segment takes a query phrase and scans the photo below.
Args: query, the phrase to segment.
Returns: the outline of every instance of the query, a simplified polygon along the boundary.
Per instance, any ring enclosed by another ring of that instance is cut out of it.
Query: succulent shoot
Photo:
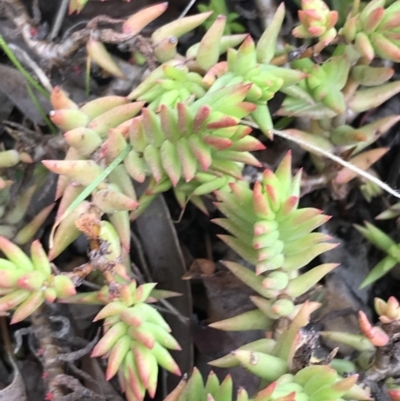
[[[395,242],[386,234],[371,223],[365,222],[365,227],[357,225],[355,227],[367,240],[387,254],[370,272],[366,278],[362,282],[360,287],[363,288],[373,283],[382,277],[395,266],[400,260],[399,247],[400,245]]]
[[[62,299],[76,294],[75,286],[70,277],[66,275],[53,275],[52,268],[47,256],[40,242],[36,240],[31,244],[31,257],[29,257],[17,246],[5,238],[0,236],[0,250],[6,255],[7,259],[0,259],[0,313],[5,314],[10,310],[13,310],[13,315],[11,323],[17,323],[25,319],[37,309],[46,301],[52,303],[57,299]]]
[[[293,301],[313,287],[322,277],[336,267],[336,264],[326,264],[315,267],[300,276],[299,270],[320,254],[333,248],[338,245],[327,241],[331,238],[325,234],[311,232],[329,219],[320,210],[312,208],[298,208],[299,199],[301,170],[292,178],[291,171],[291,154],[287,153],[274,174],[271,170],[264,170],[262,181],[255,184],[253,190],[243,183],[230,183],[231,192],[217,191],[217,207],[226,217],[213,220],[232,235],[220,235],[221,238],[247,261],[255,265],[255,272],[233,262],[225,262],[226,267],[257,292],[262,297],[253,297],[256,304],[272,319],[282,316],[290,316],[295,308]]]
[[[369,400],[368,394],[355,384],[358,375],[349,376],[345,378],[341,378],[336,371],[328,366],[310,366],[301,370],[295,374],[284,374],[280,378],[258,392],[254,397],[250,398],[245,389],[240,387],[235,398],[232,394],[232,380],[229,375],[220,383],[216,375],[212,371],[209,375],[205,384],[197,368],[194,370],[192,375],[188,381],[183,380],[173,392],[166,397],[165,401],[188,401],[194,399],[193,394],[196,394],[196,400],[201,401],[208,401],[212,400],[217,401],[248,401],[252,400],[273,401],[338,401],[344,399],[341,397],[350,397],[355,400]],[[254,360],[258,359],[258,356],[253,355]]]
[[[300,38],[318,38],[321,43],[325,46],[329,45],[337,35],[337,31],[334,27],[338,20],[338,11],[331,11],[323,0],[301,0],[301,10],[298,11],[298,16],[300,23],[292,32],[293,36]]]
[[[120,289],[118,298],[114,298],[110,303],[107,290],[90,296],[107,303],[95,317],[94,321],[104,319],[104,334],[92,352],[92,357],[99,357],[107,355],[108,363],[105,379],[109,380],[117,374],[122,388],[128,399],[143,400],[147,389],[150,396],[154,397],[157,387],[159,365],[168,371],[180,376],[180,370],[167,349],[180,350],[180,346],[170,333],[171,329],[157,310],[147,303],[155,284],[150,283],[137,286],[136,281],[132,281],[128,284],[123,284]]]

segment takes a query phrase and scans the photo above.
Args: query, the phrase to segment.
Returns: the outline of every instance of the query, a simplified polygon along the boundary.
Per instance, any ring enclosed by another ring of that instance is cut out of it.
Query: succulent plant
[[[26,151],[8,150],[0,151],[0,235],[9,239],[19,245],[24,245],[31,241],[35,235],[41,228],[44,222],[54,208],[54,203],[41,209],[32,220],[27,223],[27,218],[30,204],[32,199],[38,192],[44,183],[47,173],[41,166],[33,167],[34,182],[23,183],[20,177],[26,165],[33,165],[34,161]],[[15,193],[18,193],[18,198],[15,203],[13,197]]]
[[[285,374],[250,398],[245,389],[240,388],[235,399],[232,395],[232,381],[229,375],[221,383],[213,372],[210,373],[205,384],[198,370],[195,368],[189,380],[183,380],[174,391],[167,396],[163,401],[186,401],[190,400],[203,401],[220,401],[225,400],[230,401],[236,399],[236,401],[320,401],[338,401],[343,399],[343,396],[356,400],[369,400],[368,394],[355,385],[357,379],[357,375],[349,376],[345,378],[341,378],[336,371],[328,366],[308,366],[294,374]]]
[[[302,59],[292,62],[293,68],[298,68],[308,74],[307,79],[287,88],[281,90],[288,95],[285,99],[281,108],[277,113],[279,115],[311,118],[315,120],[330,119],[338,115],[343,115],[347,107],[354,112],[362,112],[378,106],[400,91],[399,81],[385,83],[391,76],[392,71],[376,67],[359,65],[349,68],[357,59],[352,51],[348,49],[346,53],[329,58],[321,65],[313,63],[310,59]],[[355,81],[351,87],[347,86],[350,78]],[[365,87],[358,89],[359,84]]]
[[[388,301],[386,302],[379,298],[375,298],[375,310],[380,318],[378,324],[373,325],[365,313],[361,311],[359,313],[359,324],[362,334],[357,334],[342,332],[320,332],[323,337],[351,347],[358,351],[359,355],[355,361],[358,366],[354,366],[355,369],[368,370],[372,373],[380,369],[378,367],[381,362],[380,358],[393,354],[391,350],[393,346],[397,343],[397,339],[399,327],[399,305],[398,300],[394,297],[390,297]],[[395,381],[392,378],[383,376],[382,379],[387,387],[387,393],[390,399],[394,401],[398,400],[399,388]]]
[[[386,59],[397,62],[400,62],[400,52],[398,40],[398,12],[400,8],[399,2],[397,1],[385,8],[385,0],[372,0],[361,9],[358,4],[350,13],[344,27],[338,32],[345,37],[347,41],[353,42],[357,50],[370,62],[376,55]]]
[[[124,97],[114,96],[100,98],[87,103],[80,108],[65,95],[59,88],[55,88],[51,96],[52,104],[55,109],[51,114],[52,121],[62,129],[66,131],[65,139],[71,146],[64,160],[46,160],[42,161],[46,168],[60,175],[57,186],[56,199],[63,197],[56,217],[61,218],[68,208],[84,189],[100,176],[108,165],[117,157],[115,154],[119,145],[118,139],[125,140],[121,133],[127,135],[129,124],[134,116],[141,110],[143,102],[128,103],[128,99]],[[130,177],[123,165],[119,165],[108,175],[108,182],[102,181],[93,193],[92,202],[104,213],[113,214],[115,228],[121,237],[125,254],[129,254],[129,241],[124,240],[123,232],[129,224],[129,216],[128,211],[136,209],[138,205],[134,188]],[[88,202],[84,201],[68,218],[63,219],[58,229],[58,235],[59,241],[55,241],[50,251],[51,258],[56,257],[75,239],[79,236],[79,232],[75,226],[75,218],[88,207]],[[104,145],[104,143],[110,129],[111,134]],[[93,159],[88,158],[93,155]]]
[[[273,126],[269,110],[267,106],[267,102],[272,99],[277,91],[283,88],[291,86],[303,80],[306,75],[300,71],[287,69],[268,65],[270,58],[267,51],[261,47],[264,42],[262,37],[256,46],[250,35],[239,48],[237,52],[232,49],[228,50],[227,73],[220,77],[213,85],[216,88],[240,82],[247,84],[251,84],[250,90],[245,99],[256,105],[256,109],[251,114],[252,119],[255,121],[261,131],[268,136],[272,137],[271,131]],[[279,8],[275,19],[280,18],[282,8]]]
[[[348,78],[351,62],[345,53],[344,55],[331,57],[321,65],[315,64],[309,59],[303,59],[297,60],[292,63],[292,67],[300,70],[308,75],[306,79],[298,84],[299,88],[304,90],[298,94],[304,94],[308,93],[312,98],[315,103],[321,102],[325,106],[332,110],[337,114],[342,114],[346,108],[344,96],[342,92]],[[286,99],[283,107],[288,107],[289,99]]]
[[[202,76],[195,72],[190,72],[186,66],[172,63],[163,65],[151,73],[139,86],[134,89],[128,97],[140,101],[144,101],[148,103],[148,108],[154,111],[158,109],[161,104],[169,107],[176,107],[178,103],[189,101],[190,97],[200,98],[205,95],[207,89],[202,80]]]
[[[19,245],[24,245],[30,242],[41,228],[44,222],[50,214],[55,206],[54,203],[41,209],[32,220],[26,223],[27,214],[31,199],[37,192],[38,186],[34,184],[27,188],[24,194],[21,194],[17,202],[13,203],[11,198],[12,182],[8,181],[6,188],[0,189],[0,235],[9,239]]]
[[[262,340],[247,344],[232,352],[231,354],[210,362],[211,366],[222,367],[229,367],[241,365],[254,374],[269,382],[277,380],[281,375],[298,370],[309,364],[308,360],[300,364],[307,364],[299,367],[296,361],[296,352],[303,342],[303,338],[302,327],[306,326],[310,321],[311,314],[320,307],[319,303],[306,301],[304,304],[298,306],[291,317],[291,323],[285,332],[281,334],[277,340],[268,339],[268,341]],[[255,314],[251,315],[247,313],[217,322],[211,324],[210,327],[222,330],[244,330],[243,327],[247,330],[252,329],[260,329],[269,330],[268,324],[271,320],[262,308],[254,312],[260,312],[255,320]],[[259,322],[267,321],[267,325],[261,326]]]
[[[9,149],[11,150],[4,150],[0,151],[0,169],[8,168],[16,166],[19,162],[30,163],[32,163],[32,160],[30,156],[25,152],[18,152],[18,151],[14,149]]]
[[[379,316],[379,319],[382,323],[387,324],[400,320],[400,306],[398,301],[395,297],[391,296],[387,302],[379,298],[375,298],[374,306],[376,311]]]
[[[301,10],[298,11],[298,16],[300,23],[292,32],[293,36],[300,38],[317,38],[326,46],[331,43],[338,33],[334,27],[338,20],[338,11],[331,11],[323,0],[301,0]]]
[[[266,103],[280,87],[293,85],[305,77],[303,73],[268,65],[273,55],[271,51],[273,43],[266,44],[266,35],[257,48],[251,38],[240,35],[222,36],[226,18],[222,16],[216,19],[200,42],[188,49],[185,62],[178,57],[163,64],[149,75],[127,98],[115,96],[100,98],[79,107],[58,88],[53,91],[51,98],[55,110],[51,114],[52,121],[63,131],[70,148],[64,161],[43,160],[43,164],[52,171],[60,175],[56,198],[63,197],[61,217],[82,190],[104,173],[107,168],[125,149],[128,153],[124,159],[92,193],[92,203],[110,216],[119,213],[119,227],[115,227],[119,233],[128,225],[127,212],[131,210],[131,219],[136,218],[158,193],[173,188],[179,202],[184,207],[188,199],[204,210],[200,196],[214,190],[227,189],[229,183],[241,178],[241,170],[244,164],[259,166],[259,162],[249,152],[265,148],[260,142],[249,135],[251,128],[240,124],[241,119],[250,116],[260,123],[261,129],[270,136],[271,124]],[[162,27],[152,33],[151,42],[154,47],[171,37],[178,38],[204,21],[210,13],[204,13],[197,16],[190,16]],[[123,32],[129,33],[140,19],[139,28],[163,11],[159,5],[148,8],[144,22],[139,17],[140,11],[124,23]],[[275,40],[284,15],[284,8],[280,7],[275,18],[275,26],[265,32],[267,36]],[[142,182],[147,178],[151,178],[147,189],[138,201],[131,180]],[[219,55],[232,46],[237,45],[245,39],[237,53],[231,48],[226,66],[218,64]],[[104,61],[103,50],[95,50],[94,54]],[[51,253],[53,258],[64,249],[64,245]],[[130,103],[129,99],[142,100]],[[201,69],[202,75],[194,71]],[[191,60],[195,67],[190,67]]]
[[[88,1],[89,0],[70,0],[69,3],[69,14],[71,14],[75,12],[80,13],[85,6]]]
[[[382,212],[377,216],[376,215],[376,219],[381,220],[391,219],[396,218],[399,216],[400,216],[400,202],[399,202],[392,205],[386,210]]]
[[[158,372],[158,365],[175,374],[180,375],[179,368],[169,353],[167,349],[179,350],[180,346],[170,333],[171,329],[157,310],[147,303],[152,290],[156,284],[150,283],[137,286],[137,282],[133,280],[128,284],[122,284],[119,292],[119,296],[111,301],[107,298],[107,291],[98,293],[97,298],[107,303],[95,317],[94,321],[104,319],[104,334],[92,352],[92,358],[107,355],[108,363],[105,379],[109,380],[118,373],[121,387],[129,399],[143,400],[147,388],[150,397],[154,397],[157,388]]]
[[[389,396],[392,401],[399,401],[400,397],[400,388],[396,384],[392,384],[391,387],[389,384],[387,392]]]
[[[20,248],[4,237],[0,237],[0,250],[6,255],[7,259],[0,259],[0,313],[4,314],[11,309],[15,309],[12,318],[11,323],[17,323],[25,319],[46,301],[52,303],[57,299],[66,298],[76,293],[75,287],[72,281],[67,275],[53,274],[51,265],[43,248],[39,241],[34,241],[31,246],[31,257],[28,257]]]
[[[357,225],[355,227],[364,237],[374,245],[386,253],[388,255],[380,261],[370,272],[360,285],[361,289],[373,283],[382,277],[394,267],[400,260],[398,253],[399,253],[399,245],[394,242],[390,237],[371,223],[365,222],[365,227]]]
[[[398,300],[392,296],[386,302],[379,298],[375,298],[374,302],[375,310],[379,317],[379,321],[377,325],[373,325],[367,316],[363,311],[359,311],[359,324],[362,334],[354,334],[350,333],[329,331],[320,333],[323,337],[352,347],[361,353],[372,354],[376,349],[376,347],[386,347],[392,340],[396,338],[396,331],[398,330],[400,317],[400,309]]]
[[[85,187],[95,180],[111,162],[129,146],[130,151],[115,173],[110,174],[108,183],[102,182],[93,194],[93,202],[105,213],[133,210],[139,205],[130,178],[142,183],[148,176],[153,178],[144,197],[173,188],[179,193],[180,183],[196,182],[195,187],[190,195],[197,196],[225,186],[231,177],[240,178],[243,163],[259,166],[259,162],[248,152],[265,148],[260,142],[249,135],[251,128],[239,124],[240,120],[254,109],[255,105],[243,101],[251,86],[240,83],[216,90],[212,89],[199,100],[189,105],[179,102],[176,108],[163,103],[158,114],[147,108],[142,108],[143,102],[127,103],[126,98],[112,97],[98,99],[83,106],[79,109],[57,109],[52,114],[53,121],[67,131],[65,137],[71,146],[72,152],[68,153],[65,161],[43,161],[44,166],[61,175],[56,196],[61,196],[68,182],[72,180]],[[140,109],[142,113],[138,118],[133,118]],[[76,192],[76,185],[68,189]],[[106,140],[103,136],[110,130]],[[79,122],[75,115],[82,117]]]
[[[255,273],[244,267],[232,262],[225,262],[226,267],[267,300],[257,297],[253,297],[256,304],[272,318],[291,315],[294,310],[294,300],[306,292],[326,274],[336,267],[336,264],[327,264],[318,266],[299,276],[299,270],[320,254],[334,248],[337,244],[326,242],[331,238],[325,234],[310,232],[330,219],[317,209],[310,208],[298,209],[301,170],[293,179],[291,173],[291,153],[287,153],[274,174],[271,170],[264,170],[262,182],[256,182],[252,191],[245,183],[230,183],[231,193],[224,191],[217,191],[217,207],[227,217],[213,220],[233,236],[222,235],[218,236],[246,260],[255,265]]]
[[[200,3],[197,7],[200,12],[213,11],[213,17],[209,19],[204,22],[204,28],[209,29],[213,22],[214,22],[218,15],[227,15],[227,23],[224,30],[224,34],[229,35],[232,33],[240,33],[245,32],[244,26],[237,21],[240,17],[238,13],[234,12],[229,12],[225,0],[221,1],[217,0],[210,0],[209,4]]]

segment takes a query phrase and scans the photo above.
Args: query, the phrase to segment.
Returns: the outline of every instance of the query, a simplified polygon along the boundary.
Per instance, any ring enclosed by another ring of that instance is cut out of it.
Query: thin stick
[[[12,50],[16,57],[22,61],[26,65],[34,72],[42,85],[50,94],[53,89],[52,85],[49,79],[43,71],[35,61],[22,49],[14,44],[9,44],[9,48]]]
[[[196,0],[190,0],[190,1],[183,11],[182,12],[178,18],[179,19],[180,19],[186,16],[186,15],[193,5],[195,4]]]
[[[378,178],[372,175],[356,166],[329,152],[316,146],[306,142],[300,139],[292,137],[284,131],[273,130],[271,131],[276,135],[284,138],[288,140],[292,141],[305,148],[311,151],[330,159],[346,168],[348,168],[369,181],[372,182],[388,193],[395,197],[400,199],[400,192],[392,188],[387,184],[382,181]]]
[[[54,40],[58,35],[63,21],[69,4],[69,0],[62,0],[61,4],[59,6],[55,20],[50,34],[50,40]]]

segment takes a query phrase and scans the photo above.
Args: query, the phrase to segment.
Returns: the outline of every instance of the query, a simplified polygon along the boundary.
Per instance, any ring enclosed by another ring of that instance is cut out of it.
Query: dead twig
[[[36,75],[40,82],[43,87],[50,93],[53,89],[53,88],[48,77],[34,60],[22,49],[14,44],[9,44],[10,49],[12,50],[14,54],[22,64],[28,67]]]
[[[37,29],[36,25],[27,12],[26,9],[20,0],[2,0],[6,10],[6,15],[13,21],[28,47],[39,56],[52,64],[60,66],[68,61],[74,53],[84,46],[91,35],[95,35],[101,42],[107,43],[118,44],[126,42],[137,36],[136,34],[124,34],[111,29],[100,29],[99,25],[103,23],[107,24],[116,25],[121,24],[123,20],[110,18],[107,16],[98,16],[88,22],[85,28],[74,32],[61,43],[55,43],[45,40],[38,40],[36,37]]]
[[[55,378],[54,382],[59,386],[67,387],[69,389],[73,391],[73,393],[66,395],[59,400],[62,401],[82,401],[86,400],[95,401],[121,401],[121,398],[113,395],[101,395],[90,390],[85,387],[75,378],[71,376],[64,374],[60,374]]]
[[[67,11],[69,3],[69,0],[62,0],[59,6],[53,25],[52,29],[50,33],[49,38],[50,40],[54,40],[58,35],[63,21]]]
[[[43,377],[44,377],[45,387],[50,394],[51,392],[53,401],[60,401],[65,394],[62,388],[55,379],[59,375],[64,374],[64,362],[59,357],[59,352],[60,348],[56,340],[53,335],[51,324],[47,311],[47,307],[44,303],[40,308],[31,315],[32,329],[39,344],[40,352],[40,357],[44,372]]]
[[[80,349],[76,351],[70,352],[63,354],[61,354],[57,357],[61,360],[67,362],[72,362],[82,358],[82,357],[90,352],[94,347],[98,341],[99,339],[100,334],[100,330],[99,329],[96,335],[92,341],[88,343],[85,347]]]

